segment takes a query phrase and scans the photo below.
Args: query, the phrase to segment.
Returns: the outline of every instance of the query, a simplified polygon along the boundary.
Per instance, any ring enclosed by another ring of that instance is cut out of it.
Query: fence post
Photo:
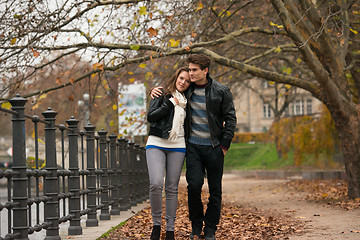
[[[135,203],[137,204],[142,202],[141,195],[142,176],[141,171],[141,158],[140,145],[135,143],[134,148],[135,146],[134,157],[135,177],[135,199]]]
[[[69,177],[69,190],[71,194],[69,201],[69,211],[72,216],[68,230],[69,235],[82,235],[82,228],[80,224],[80,179],[79,174],[78,151],[78,130],[77,126],[79,121],[72,117],[66,121],[70,130],[68,131],[69,151],[69,170],[73,173]]]
[[[129,167],[128,148],[127,142],[124,138],[120,138],[119,140],[118,138],[119,146],[119,163],[120,175],[119,194],[120,210],[123,211],[130,209],[129,194],[129,180],[128,171]]]
[[[109,136],[110,142],[110,167],[112,172],[110,181],[111,189],[111,209],[110,214],[113,215],[120,215],[119,203],[118,201],[119,197],[118,188],[118,175],[116,157],[117,159],[116,152],[116,147],[117,149],[116,142],[117,136],[113,134]]]
[[[148,179],[149,179],[147,171],[146,155],[146,151],[144,146],[140,147],[141,164],[142,180],[142,185],[141,189],[142,195],[142,199],[144,202],[147,198],[148,200],[148,195],[149,183]]]
[[[13,209],[13,231],[16,239],[28,239],[28,233],[27,210],[28,209],[27,202],[27,191],[26,158],[25,131],[25,116],[24,111],[27,100],[21,97],[18,93],[16,96],[9,101],[12,106],[12,110],[17,111],[18,115],[13,114],[12,118],[13,126],[13,165],[12,170],[16,173],[13,178],[13,195],[12,200],[15,205]]]
[[[107,147],[107,138],[106,140],[107,131],[104,131],[104,129],[100,129],[102,130],[97,133],[100,137],[100,168],[103,172],[101,176],[101,204],[103,204],[103,206],[101,209],[100,220],[110,220],[109,208],[108,179],[108,170],[107,155],[106,151]]]
[[[129,190],[130,206],[134,206],[137,204],[136,199],[136,176],[136,172],[135,163],[136,159],[135,150],[135,143],[133,142],[129,142],[129,184],[130,192]]]
[[[85,128],[87,135],[86,139],[87,159],[87,169],[89,173],[87,177],[87,188],[89,192],[87,196],[87,205],[91,210],[88,214],[87,216],[86,225],[88,227],[98,226],[97,214],[96,209],[96,185],[95,162],[95,157],[94,150],[95,152],[94,133],[95,127],[89,124],[85,127]]]
[[[50,124],[45,124],[45,149],[46,169],[50,175],[46,175],[45,180],[44,188],[46,197],[49,197],[49,200],[45,202],[44,211],[44,218],[50,225],[46,230],[46,235],[45,239],[50,240],[61,239],[59,235],[59,206],[58,195],[59,193],[58,188],[58,184],[56,152],[56,139],[55,116],[58,114],[49,107],[48,110],[42,113],[45,119]]]

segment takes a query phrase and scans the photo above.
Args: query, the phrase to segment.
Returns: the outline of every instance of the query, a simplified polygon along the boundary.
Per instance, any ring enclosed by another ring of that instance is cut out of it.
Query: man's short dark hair
[[[211,59],[207,56],[203,54],[192,54],[194,55],[190,55],[187,59],[186,61],[189,65],[189,63],[196,64],[200,66],[201,70],[204,70],[206,68],[210,69]]]

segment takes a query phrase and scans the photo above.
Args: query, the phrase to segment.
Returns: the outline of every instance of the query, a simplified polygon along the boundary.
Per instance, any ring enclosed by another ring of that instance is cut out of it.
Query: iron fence
[[[12,114],[12,130],[13,164],[12,169],[0,169],[0,178],[7,178],[7,201],[0,204],[0,213],[7,210],[7,232],[0,234],[0,240],[21,239],[28,239],[33,232],[46,231],[46,239],[60,239],[59,230],[59,225],[65,222],[69,222],[68,235],[82,235],[81,216],[86,215],[86,227],[97,227],[100,220],[110,220],[112,215],[119,215],[120,211],[124,211],[142,202],[148,198],[148,180],[145,151],[143,147],[112,134],[102,129],[96,133],[95,127],[90,124],[84,127],[86,131],[79,131],[78,126],[79,121],[73,117],[66,121],[67,127],[63,124],[59,125],[55,123],[57,113],[50,108],[42,113],[43,119],[37,116],[30,116],[25,114],[26,99],[18,95],[10,100],[12,110],[0,108],[0,110]],[[25,121],[30,119],[33,123],[35,152],[33,168],[29,168],[26,155]],[[44,138],[45,152],[44,167],[40,167],[39,148],[39,126],[44,126]],[[57,139],[60,139],[61,165],[57,160]]]

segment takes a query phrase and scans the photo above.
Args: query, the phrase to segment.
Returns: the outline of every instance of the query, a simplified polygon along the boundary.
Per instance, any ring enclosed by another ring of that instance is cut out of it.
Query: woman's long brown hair
[[[189,72],[189,68],[187,67],[182,67],[178,69],[177,69],[173,76],[168,80],[164,86],[164,96],[168,96],[167,95],[172,93],[175,92],[176,88],[176,81],[179,75],[184,71]]]

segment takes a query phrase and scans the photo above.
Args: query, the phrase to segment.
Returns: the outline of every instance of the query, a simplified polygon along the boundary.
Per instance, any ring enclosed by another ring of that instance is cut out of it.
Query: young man
[[[188,185],[188,198],[189,216],[192,226],[192,232],[189,239],[194,239],[199,238],[205,224],[204,231],[205,239],[212,240],[216,239],[215,234],[220,217],[221,210],[222,190],[222,183],[224,156],[229,148],[233,137],[236,125],[236,116],[232,96],[229,88],[212,79],[209,75],[210,59],[205,55],[198,54],[194,55],[190,55],[187,61],[190,72],[191,85],[185,94],[188,100],[186,122],[185,120],[186,152],[186,178]],[[201,197],[201,193],[205,175],[207,178],[209,189],[209,200],[205,214]],[[151,96],[158,96],[157,89],[153,89]]]

